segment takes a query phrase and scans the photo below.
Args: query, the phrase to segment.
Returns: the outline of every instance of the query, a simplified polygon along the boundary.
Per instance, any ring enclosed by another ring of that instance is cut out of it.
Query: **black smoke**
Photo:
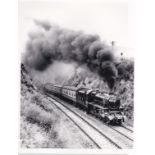
[[[71,62],[75,62],[80,65],[87,65],[90,70],[93,71],[97,72],[103,79],[107,81],[110,88],[114,87],[115,79],[117,76],[117,70],[114,64],[114,57],[113,52],[111,47],[102,42],[99,36],[98,35],[94,35],[86,34],[80,31],[76,31],[65,29],[55,25],[52,25],[48,22],[43,22],[39,21],[35,21],[36,24],[39,28],[37,33],[31,32],[29,35],[29,39],[27,43],[26,49],[26,53],[24,59],[25,64],[32,68],[36,70],[43,71],[49,67],[55,60],[58,61]]]

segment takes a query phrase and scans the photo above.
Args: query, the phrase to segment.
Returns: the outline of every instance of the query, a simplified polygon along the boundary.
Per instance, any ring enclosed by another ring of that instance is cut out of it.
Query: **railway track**
[[[124,128],[130,132],[133,133],[133,130],[128,127],[124,125],[123,125],[120,127]]]
[[[112,126],[108,125],[102,121],[101,123],[105,125],[112,130],[113,130],[122,136],[133,142],[132,135],[132,130],[130,130],[127,128],[123,126]],[[69,105],[72,106],[73,106],[74,110],[75,109],[74,111],[77,115],[77,110],[80,110],[72,105],[67,103],[68,102],[63,101],[65,104],[66,102],[65,106]],[[63,102],[62,101],[62,100],[52,95],[53,98],[59,102]],[[84,113],[84,117],[89,115],[85,114]]]
[[[113,149],[111,148],[118,149],[122,149],[122,147],[120,146],[108,137],[103,133],[96,128],[91,124],[83,118],[78,115],[73,111],[61,102],[57,101],[54,97],[54,100],[52,95],[52,99],[50,95],[49,100],[53,103],[54,103],[56,107],[62,111],[78,128],[93,142],[98,149]]]
[[[129,142],[125,142],[127,145],[123,144],[124,142],[120,143],[121,142],[119,142],[113,138],[109,138],[110,136],[105,134],[102,130],[99,129],[89,121],[85,119],[85,118],[81,116],[67,105],[68,104],[64,104],[64,101],[63,101],[52,95],[48,94],[51,100],[51,97],[58,102],[64,107],[71,113],[75,115],[75,116],[79,118],[86,124],[90,127],[94,130],[95,130],[95,132],[98,132],[98,136],[97,136],[99,139],[97,140],[101,139],[101,137],[105,139],[106,138],[109,142],[110,143],[114,146],[113,147],[121,149],[123,148],[127,148],[129,147],[130,149],[131,145],[129,144],[131,144],[133,140],[129,137],[115,128],[105,125],[108,127],[112,130],[116,132],[118,135],[119,133],[118,140],[121,135],[121,140],[123,136],[124,138],[122,139],[127,139],[128,141]],[[99,143],[94,140],[95,139],[96,139],[96,135],[94,138],[92,136],[94,131],[93,132],[91,131],[89,135],[86,136],[88,137],[92,140],[97,147],[98,148],[105,148],[101,145],[103,144],[97,144]],[[86,131],[74,121],[78,127],[79,126],[83,131],[84,133],[85,131],[87,135],[87,132],[88,131]],[[72,119],[71,116],[70,117],[69,115],[70,119]],[[68,115],[68,112],[65,114]]]
[[[131,141],[132,141],[134,140],[130,137],[126,135],[117,128],[119,127],[112,127],[110,126],[111,129],[115,131],[121,135],[125,137]]]
[[[98,142],[94,142],[96,141],[90,136],[86,133],[87,132],[83,130],[71,117],[63,110],[62,111],[62,107],[61,109],[57,104],[54,103],[57,108],[61,111],[74,123],[86,136],[95,144],[97,148],[101,149],[101,147],[96,143]]]

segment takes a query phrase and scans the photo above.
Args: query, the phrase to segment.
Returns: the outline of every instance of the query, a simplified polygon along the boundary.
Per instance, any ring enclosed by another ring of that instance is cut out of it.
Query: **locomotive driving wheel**
[[[117,120],[117,125],[121,126],[122,124],[122,120]]]
[[[109,124],[110,124],[110,119],[109,121],[108,117],[104,117],[103,119],[104,123]]]

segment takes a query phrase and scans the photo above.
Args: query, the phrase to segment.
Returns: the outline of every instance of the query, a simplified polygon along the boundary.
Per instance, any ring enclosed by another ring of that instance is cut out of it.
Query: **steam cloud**
[[[63,61],[69,63],[75,62],[79,65],[86,65],[90,70],[99,74],[105,80],[106,80],[110,88],[113,88],[117,74],[117,70],[114,64],[114,56],[112,52],[112,48],[101,41],[98,35],[89,35],[82,32],[79,32],[66,29],[60,27],[55,25],[52,25],[48,22],[43,22],[35,20],[36,21],[34,21],[39,28],[37,33],[31,32],[29,35],[29,40],[27,43],[26,49],[26,53],[24,59],[25,64],[29,66],[29,67],[39,71],[43,71],[47,69],[54,61]]]
[[[54,61],[48,68],[43,71],[41,71],[41,72],[37,70],[31,69],[30,73],[33,78],[37,84],[37,82],[38,82],[42,84],[51,83],[53,83],[61,85],[65,85],[68,80],[75,75],[75,72],[76,64],[70,63],[65,63],[61,61]]]

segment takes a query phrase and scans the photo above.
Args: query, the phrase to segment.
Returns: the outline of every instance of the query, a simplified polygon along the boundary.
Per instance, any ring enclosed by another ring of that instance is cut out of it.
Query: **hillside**
[[[35,86],[33,81],[32,80],[26,67],[22,63],[21,68],[21,110],[20,117],[20,142],[21,148],[94,148],[94,146],[87,137],[86,138],[80,130],[71,122],[69,118],[65,115],[47,99],[47,97],[40,93],[40,91]]]

